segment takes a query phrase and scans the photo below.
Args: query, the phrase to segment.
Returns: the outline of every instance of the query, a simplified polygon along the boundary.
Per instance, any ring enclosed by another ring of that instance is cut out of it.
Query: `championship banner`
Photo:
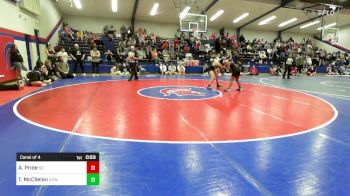
[[[16,75],[16,71],[13,69],[11,69],[10,56],[10,50],[11,48],[14,44],[14,40],[13,38],[8,36],[0,35],[0,83],[17,79]]]

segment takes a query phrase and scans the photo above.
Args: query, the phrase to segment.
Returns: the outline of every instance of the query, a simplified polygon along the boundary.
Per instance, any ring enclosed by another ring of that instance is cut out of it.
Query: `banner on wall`
[[[0,35],[0,83],[17,79],[15,70],[11,69],[10,52],[11,47],[14,45],[14,40],[13,38],[8,36]]]

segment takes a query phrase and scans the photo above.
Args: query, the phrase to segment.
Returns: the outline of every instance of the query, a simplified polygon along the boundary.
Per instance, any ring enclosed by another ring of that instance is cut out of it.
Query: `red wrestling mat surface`
[[[14,90],[4,91],[0,91],[0,106],[5,104],[10,101],[16,99],[32,92],[40,88],[38,87],[26,87],[21,90]]]
[[[19,117],[28,122],[49,129],[88,136],[116,139],[175,142],[202,142],[211,141],[222,142],[236,140],[252,140],[298,134],[318,128],[327,124],[335,118],[336,112],[330,104],[313,96],[297,92],[259,85],[243,84],[243,92],[221,93],[217,91],[211,92],[199,89],[207,86],[207,81],[203,80],[146,80],[129,82],[125,81],[109,81],[83,84],[68,86],[46,91],[29,96],[18,103],[17,109]],[[194,96],[195,100],[169,100],[169,98],[181,98]],[[139,91],[146,88],[146,95],[140,95]],[[223,87],[227,86],[228,82],[222,82]],[[219,96],[211,96],[211,93],[217,93]]]

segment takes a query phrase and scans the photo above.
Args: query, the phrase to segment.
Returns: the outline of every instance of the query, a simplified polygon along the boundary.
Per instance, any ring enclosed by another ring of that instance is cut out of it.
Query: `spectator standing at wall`
[[[320,50],[319,59],[319,63],[320,67],[321,65],[325,65],[325,63],[326,51],[322,49]]]
[[[49,43],[46,48],[45,52],[47,56],[47,57],[52,63],[54,65],[56,64],[56,60],[57,56],[56,57],[56,52],[52,46],[53,45]]]
[[[296,61],[297,69],[297,70],[299,74],[299,76],[302,72],[303,67],[305,63],[304,62],[304,56],[302,54],[298,54]]]
[[[285,65],[285,69],[283,75],[283,79],[285,79],[286,73],[288,73],[287,75],[287,79],[291,79],[290,77],[291,73],[291,69],[294,62],[293,57],[292,59],[292,55],[293,54],[289,53],[288,58],[286,60]]]
[[[18,47],[15,43],[10,50],[11,60],[13,68],[17,71],[16,72],[17,78],[21,80],[22,78],[22,71],[28,71],[24,65],[23,64],[23,58],[20,53],[18,49]]]
[[[90,52],[91,58],[92,56],[92,72],[93,76],[99,76],[99,68],[100,60],[101,54],[100,56],[100,51],[98,51],[96,45]]]
[[[127,80],[130,81],[133,79],[134,76],[135,80],[138,80],[137,68],[138,60],[138,56],[134,46],[131,46],[128,55],[127,61],[129,65],[130,69],[130,74],[131,74],[129,79]]]
[[[79,65],[84,76],[86,75],[84,68],[83,62],[84,62],[85,55],[80,49],[78,44],[74,44],[74,48],[72,49],[71,56],[72,60],[73,58],[74,64],[74,73],[72,74],[76,74],[77,73],[78,65]]]

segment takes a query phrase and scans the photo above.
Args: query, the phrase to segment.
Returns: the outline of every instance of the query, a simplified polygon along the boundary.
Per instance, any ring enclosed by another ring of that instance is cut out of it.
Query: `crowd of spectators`
[[[210,64],[210,60],[216,58],[238,60],[249,65],[249,75],[259,75],[258,67],[262,64],[269,66],[269,75],[274,76],[286,76],[302,74],[315,75],[319,66],[324,66],[329,75],[342,75],[349,74],[349,54],[338,51],[331,53],[319,48],[309,39],[303,39],[298,43],[291,37],[285,40],[279,37],[270,42],[263,39],[256,38],[251,41],[242,35],[238,36],[222,32],[218,34],[212,33],[209,37],[204,33],[193,32],[189,33],[177,31],[173,38],[162,38],[153,32],[149,33],[145,28],[139,28],[133,31],[131,27],[120,26],[119,32],[113,25],[107,25],[103,28],[102,33],[95,33],[74,29],[64,22],[63,28],[59,33],[61,41],[69,40],[75,42],[74,46],[67,52],[64,47],[48,45],[46,51],[47,58],[44,62],[38,61],[34,71],[30,71],[26,76],[28,85],[45,86],[61,78],[73,78],[80,67],[82,75],[86,75],[84,64],[85,60],[92,61],[92,74],[95,76],[99,75],[99,64],[103,63],[114,65],[111,70],[111,74],[122,75],[128,75],[130,71],[126,62],[127,55],[131,47],[135,46],[139,61],[146,61],[151,62],[158,66],[161,74],[185,74],[188,61],[195,59],[200,60],[203,70]],[[23,60],[16,45],[11,50],[11,60],[17,71],[18,79],[23,80],[23,72],[27,71],[23,65]],[[81,49],[77,43],[85,43],[89,48],[88,52]],[[74,64],[74,71],[70,70],[68,60],[72,60]],[[114,48],[106,48],[107,43],[113,43]],[[139,65],[138,72],[146,71]]]
[[[291,67],[291,74],[316,72],[318,66],[327,66],[328,74],[346,74],[346,70],[349,63],[349,56],[347,53],[335,52],[331,53],[319,48],[309,39],[304,39],[299,42],[294,41],[292,37],[286,40],[278,38],[270,42],[259,38],[249,40],[242,35],[238,37],[232,34],[226,33],[217,34],[213,33],[208,37],[205,33],[194,33],[176,32],[173,38],[161,38],[155,32],[148,33],[145,28],[138,28],[133,32],[131,27],[126,28],[123,24],[119,31],[112,25],[106,25],[103,29],[102,34],[93,33],[84,31],[73,30],[66,23],[62,31],[66,33],[61,39],[82,40],[86,42],[90,48],[96,47],[101,53],[101,59],[105,60],[107,64],[118,64],[123,65],[129,49],[132,46],[136,46],[138,55],[140,60],[147,60],[154,63],[157,66],[165,66],[168,70],[170,65],[179,62],[186,65],[188,60],[193,59],[199,59],[202,65],[210,63],[210,59],[220,53],[221,58],[232,58],[239,59],[245,63],[250,64],[250,73],[254,75],[258,74],[257,66],[261,64],[269,65],[270,75],[281,75],[281,70],[284,66],[290,53],[293,60]],[[115,42],[115,48],[105,48],[102,40],[100,39],[104,36],[108,36],[110,42]],[[177,73],[182,71],[176,69]]]

